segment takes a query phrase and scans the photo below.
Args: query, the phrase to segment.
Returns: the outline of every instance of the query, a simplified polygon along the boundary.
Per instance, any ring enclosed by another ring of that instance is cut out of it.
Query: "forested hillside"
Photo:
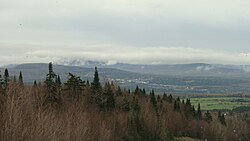
[[[229,115],[219,112],[202,111],[202,107],[198,104],[198,108],[196,110],[189,99],[181,99],[170,94],[158,95],[152,90],[148,95],[144,89],[136,86],[134,90],[124,89],[112,82],[107,82],[101,83],[99,79],[98,69],[94,68],[94,80],[87,80],[69,72],[67,82],[62,83],[59,75],[53,69],[52,63],[49,63],[48,72],[43,81],[39,82],[34,81],[34,85],[28,85],[23,82],[23,77],[21,71],[19,77],[14,77],[6,70],[0,77],[0,140],[12,141],[13,140],[62,140],[117,141],[168,141],[180,139],[183,137],[187,137],[199,140],[218,141],[234,141],[239,140],[246,141],[250,140],[250,119],[248,113],[232,113]]]

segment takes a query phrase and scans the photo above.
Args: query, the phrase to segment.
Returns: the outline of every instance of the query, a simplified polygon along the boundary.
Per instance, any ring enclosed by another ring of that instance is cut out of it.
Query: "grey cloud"
[[[161,64],[168,63],[166,64],[181,63],[191,63],[195,62],[212,63],[235,64],[249,64],[250,60],[250,56],[243,54],[238,54],[226,52],[220,52],[208,49],[198,49],[182,47],[127,47],[115,45],[94,45],[85,47],[83,46],[78,46],[74,47],[74,49],[64,46],[65,50],[59,50],[52,46],[41,49],[31,51],[23,50],[22,51],[22,47],[16,50],[16,54],[10,55],[4,55],[0,56],[0,64],[6,64],[6,62],[13,64],[20,63],[48,62],[50,61],[57,62],[61,62],[66,59],[69,60],[79,59],[86,60],[91,60],[111,62],[134,63],[140,63]],[[8,53],[8,49],[4,51]]]
[[[233,0],[208,1],[192,0],[187,1],[179,0],[96,0],[74,0],[70,1],[66,0],[24,0],[20,1],[16,0],[10,0],[1,2],[0,11],[0,43],[1,55],[3,59],[2,63],[14,63],[13,53],[17,58],[18,62],[30,62],[29,56],[35,57],[32,59],[38,61],[58,60],[64,58],[81,58],[127,62],[152,63],[166,63],[207,62],[236,63],[250,63],[247,57],[237,56],[242,52],[250,52],[250,29],[249,25],[250,19],[250,2],[246,0],[237,1]],[[211,50],[213,56],[209,58],[206,52]],[[172,56],[172,54],[185,56],[183,58],[179,58]],[[54,52],[60,52],[60,54],[54,54]],[[147,52],[156,53],[151,55]],[[184,48],[178,48],[179,45]],[[188,55],[184,55],[186,51]],[[6,59],[9,55],[10,59]],[[170,48],[172,45],[174,49]]]

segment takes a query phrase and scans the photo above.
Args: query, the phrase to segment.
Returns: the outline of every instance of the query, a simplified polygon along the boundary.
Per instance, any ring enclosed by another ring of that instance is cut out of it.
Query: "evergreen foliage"
[[[122,91],[120,87],[121,86],[118,86],[116,92],[116,96],[118,96],[122,95]]]
[[[72,99],[79,100],[79,94],[81,94],[84,89],[85,85],[85,81],[81,80],[82,79],[78,76],[76,76],[71,73],[68,74],[68,78],[67,82],[64,83],[65,87],[65,90],[69,91],[71,95]],[[60,85],[60,78],[58,75],[57,80],[57,82],[56,82],[59,87]]]
[[[206,121],[209,123],[213,120],[212,117],[212,116],[209,111],[206,111],[204,119]]]
[[[222,115],[220,111],[218,113],[218,119],[222,125],[226,126],[226,121],[223,113]]]
[[[161,98],[159,94],[157,97],[157,102],[161,102]]]
[[[155,96],[154,89],[152,89],[152,91],[150,93],[150,101],[155,108],[157,106],[157,102]]]
[[[143,93],[141,94],[146,95],[146,91],[143,87],[142,92]]]
[[[0,93],[5,95],[6,85],[5,86],[5,81],[1,74],[0,73]],[[1,70],[0,72],[1,73]]]
[[[102,103],[102,88],[101,86],[99,77],[97,67],[95,67],[94,78],[92,83],[91,84],[91,92],[92,90],[91,98],[91,102],[95,102],[97,105],[101,105]]]
[[[137,85],[134,92],[135,95],[142,97],[142,96],[146,96],[146,91],[143,87],[143,89],[139,88],[139,86]]]
[[[198,103],[197,115],[197,119],[201,120],[202,118],[202,114],[201,110],[200,103]]]
[[[192,105],[191,104],[190,99],[186,99],[186,103],[184,105],[185,114],[188,119],[190,116],[193,117],[195,116],[195,111],[196,110],[192,109]],[[194,110],[194,111],[193,112],[193,110]]]
[[[166,93],[164,93],[163,96],[162,100],[164,101],[168,101],[168,98]]]
[[[46,76],[45,84],[46,84],[48,94],[45,97],[44,105],[45,104],[49,104],[47,103],[52,104],[58,106],[61,104],[61,99],[60,94],[57,88],[57,82],[56,84],[57,79],[57,75],[54,73],[52,64],[50,61],[48,69],[49,71],[47,75]]]
[[[177,97],[177,102],[180,102],[181,101],[179,97]]]
[[[139,141],[146,140],[146,134],[145,130],[143,126],[143,122],[140,118],[140,106],[138,102],[138,100],[134,95],[131,105],[131,112],[132,112],[129,118],[128,126],[129,132],[128,138],[127,138],[124,140],[131,141]]]
[[[66,88],[66,90],[72,90],[74,91],[79,90],[83,90],[85,85],[85,81],[81,80],[82,79],[78,76],[76,76],[71,73],[68,74],[68,79],[66,83],[64,83],[64,84]]]
[[[138,104],[138,100],[134,95],[133,97],[133,101],[132,99],[131,107],[130,107],[133,113],[134,114],[138,114],[139,113],[141,109],[139,103]]]
[[[187,99],[185,104],[186,108],[190,109],[189,108],[191,109],[191,105],[192,107],[190,99]]]
[[[168,97],[168,102],[171,103],[172,103],[173,99],[172,95],[170,94]]]
[[[35,79],[33,86],[36,87],[37,87],[37,83]]]
[[[176,111],[180,111],[180,101],[176,100],[174,100],[174,110]]]
[[[9,73],[7,68],[6,67],[4,74],[5,84],[8,85],[9,79]]]
[[[19,84],[22,85],[24,84],[23,79],[22,72],[20,70],[19,77]]]
[[[129,97],[128,96],[124,96],[123,100],[122,101],[122,105],[121,103],[120,109],[122,109],[124,111],[129,111],[130,109],[130,104]]]
[[[60,87],[61,87],[62,84],[60,76],[58,74],[56,81],[57,86]]]
[[[91,88],[95,91],[99,91],[100,93],[101,87],[98,71],[96,66],[95,68],[94,77],[92,84],[91,82]]]
[[[129,88],[128,91],[129,95],[131,92],[131,90]]]
[[[87,78],[86,85],[88,88],[90,85],[89,80]]]
[[[104,89],[104,94],[105,98],[103,99],[105,99],[104,104],[105,107],[104,108],[108,111],[113,109],[114,107],[115,109],[115,100],[114,95],[112,91],[110,83],[106,83]]]
[[[139,86],[137,84],[135,91],[135,95],[139,95],[140,91]]]
[[[4,74],[4,75],[3,77],[0,73],[0,93],[3,93],[1,94],[6,95],[6,92],[8,87],[9,79],[9,75],[8,70],[6,67]],[[1,74],[1,70],[0,72]]]
[[[191,114],[194,118],[196,115],[196,113],[194,105],[193,105],[191,109]]]

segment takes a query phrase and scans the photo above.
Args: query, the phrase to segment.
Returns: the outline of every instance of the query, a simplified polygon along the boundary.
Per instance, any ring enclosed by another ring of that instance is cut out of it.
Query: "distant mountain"
[[[227,65],[214,65],[201,63],[187,64],[182,64],[162,65],[152,65],[148,64],[142,65],[124,64],[121,63],[112,65],[108,66],[105,66],[111,68],[115,68],[132,72],[142,73],[144,74],[171,75],[192,76],[227,76],[231,77],[238,76],[250,76],[250,67],[248,66]]]
[[[215,65],[199,63],[193,64],[160,65],[145,65],[123,64],[120,63],[111,65],[102,62],[88,61],[88,63],[85,62],[83,66],[56,65],[56,64],[53,65],[55,73],[59,75],[64,83],[67,79],[69,71],[70,72],[80,77],[86,81],[87,79],[91,82],[93,79],[94,71],[94,67],[98,65],[98,69],[100,76],[102,82],[109,81],[113,81],[118,84],[125,88],[133,90],[138,85],[148,91],[153,89],[157,92],[163,93],[164,92],[175,94],[190,94],[203,93],[207,94],[212,93],[216,94],[220,93],[249,93],[250,89],[250,71],[249,66],[225,65]],[[35,64],[30,64],[12,65],[8,67],[9,72],[12,77],[14,76],[18,77],[20,71],[22,71],[25,83],[33,84],[34,80],[39,81],[44,81],[47,73],[48,73],[48,64],[40,63],[33,63]],[[4,68],[0,68],[2,75],[4,71]]]
[[[78,59],[74,60],[62,60],[61,62],[57,62],[57,64],[59,64],[73,66],[89,67],[92,68],[96,66],[103,68],[112,68],[126,71],[139,73],[146,74],[167,75],[172,75],[191,76],[222,76],[237,77],[242,76],[246,77],[250,76],[250,66],[244,65],[232,65],[210,64],[201,63],[183,64],[128,64],[122,63],[110,64],[106,62],[94,61],[89,61]]]
[[[48,64],[42,63],[31,63],[29,64],[24,64],[12,66],[8,68],[10,75],[13,76],[15,75],[18,76],[20,71],[22,72],[24,79],[25,83],[32,83],[35,81],[33,80],[41,81],[45,80],[46,75],[48,72]],[[73,66],[57,65],[53,65],[53,68],[56,74],[60,75],[62,81],[66,81],[68,73],[70,72],[74,74],[82,77],[86,79],[92,79],[94,72],[94,66],[93,68],[83,67]],[[108,79],[115,78],[115,79],[127,77],[130,78],[136,77],[140,77],[143,75],[136,73],[134,73],[116,69],[114,68],[98,68],[100,76],[104,77]],[[4,72],[4,68],[0,68],[1,71]]]
[[[80,67],[89,68],[93,68],[96,66],[100,68],[105,68],[109,69],[110,68],[122,70],[132,72],[144,74],[166,75],[171,75],[190,76],[228,76],[232,77],[239,76],[250,77],[250,66],[246,65],[231,65],[209,64],[200,63],[188,64],[170,64],[172,65],[166,64],[163,65],[159,64],[129,64],[119,63],[110,65],[105,62],[91,61],[82,62],[79,60],[75,60],[70,62],[66,62],[64,61],[61,65],[59,62],[55,63],[56,65],[61,66]],[[11,64],[12,65],[7,65],[2,68],[17,68],[26,64],[21,65]]]

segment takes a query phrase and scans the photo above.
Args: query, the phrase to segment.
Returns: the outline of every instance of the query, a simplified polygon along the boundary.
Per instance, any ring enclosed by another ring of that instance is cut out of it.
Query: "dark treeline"
[[[49,63],[48,73],[45,77],[44,83],[35,81],[32,86],[24,84],[22,72],[19,73],[18,79],[8,73],[8,68],[0,77],[0,140],[87,140],[114,141],[118,140],[129,141],[169,141],[178,139],[178,137],[188,137],[210,141],[234,141],[238,140],[247,141],[250,139],[250,121],[247,114],[237,114],[226,116],[220,112],[203,111],[199,103],[197,110],[192,104],[189,99],[182,99],[174,97],[170,94],[156,95],[153,88],[148,95],[145,90],[136,85],[134,90],[124,89],[112,82],[106,82],[101,85],[97,68],[94,69],[94,77],[92,81],[86,80],[69,72],[67,81],[62,83],[59,75],[54,72],[52,63]]]

